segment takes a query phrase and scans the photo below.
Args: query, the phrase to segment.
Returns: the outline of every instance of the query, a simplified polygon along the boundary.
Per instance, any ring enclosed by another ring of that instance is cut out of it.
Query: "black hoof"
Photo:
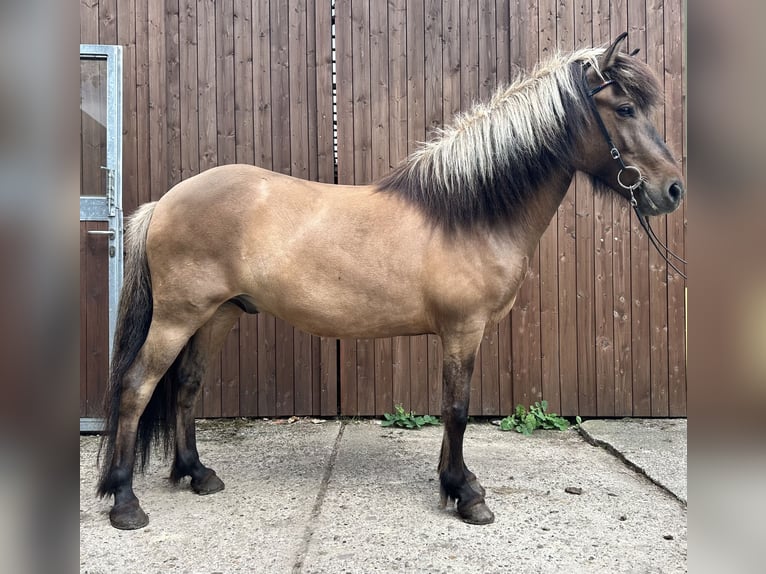
[[[123,530],[132,530],[142,528],[148,524],[149,520],[147,515],[141,508],[137,499],[119,505],[115,505],[110,512],[110,519],[111,525],[115,528]]]
[[[484,525],[494,522],[494,515],[482,499],[464,507],[458,504],[457,510],[463,521],[469,524],[478,525]]]
[[[216,474],[213,470],[209,470],[201,480],[192,479],[191,483],[191,487],[197,494],[202,495],[212,494],[220,491],[225,488],[225,484]]]

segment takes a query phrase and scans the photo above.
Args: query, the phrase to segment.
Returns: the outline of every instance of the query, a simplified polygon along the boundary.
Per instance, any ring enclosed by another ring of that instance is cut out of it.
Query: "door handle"
[[[109,235],[112,240],[115,236],[115,232],[113,228],[108,230],[88,230],[87,233],[93,235]]]

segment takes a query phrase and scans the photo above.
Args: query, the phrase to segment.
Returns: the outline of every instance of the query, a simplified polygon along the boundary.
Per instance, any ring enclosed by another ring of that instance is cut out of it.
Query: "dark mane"
[[[433,223],[451,229],[466,229],[524,217],[522,208],[554,169],[567,168],[573,165],[574,144],[592,120],[586,87],[583,78],[583,65],[589,64],[597,68],[597,59],[604,49],[596,48],[556,56],[540,64],[530,74],[520,76],[509,86],[499,88],[489,102],[475,105],[470,111],[457,116],[450,125],[436,131],[432,140],[423,144],[390,173],[375,184],[379,192],[397,194],[418,206]],[[652,107],[659,97],[660,87],[644,63],[622,54],[608,73],[643,110]]]

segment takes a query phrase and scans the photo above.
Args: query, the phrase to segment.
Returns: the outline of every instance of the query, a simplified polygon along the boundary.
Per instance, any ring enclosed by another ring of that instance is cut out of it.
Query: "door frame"
[[[96,196],[80,196],[80,221],[96,221],[107,222],[108,230],[92,230],[87,233],[109,235],[108,250],[108,338],[109,360],[111,361],[114,334],[116,325],[120,291],[123,280],[123,235],[122,184],[122,149],[123,47],[118,45],[106,45],[80,44],[80,60],[106,60],[106,165],[100,167],[106,171],[106,189],[104,195]],[[101,428],[103,424],[101,420],[80,418],[81,431]]]

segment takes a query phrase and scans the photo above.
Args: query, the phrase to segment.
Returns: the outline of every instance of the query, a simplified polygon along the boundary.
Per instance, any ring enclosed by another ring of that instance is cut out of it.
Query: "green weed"
[[[388,413],[384,413],[384,419],[380,425],[385,427],[396,426],[409,429],[418,429],[428,425],[440,425],[439,418],[429,415],[417,415],[412,411],[406,412],[401,404],[395,406],[396,411],[394,414]]]
[[[548,402],[544,400],[534,404],[527,409],[522,405],[517,405],[514,413],[506,417],[500,421],[500,426],[501,430],[508,431],[512,430],[529,436],[535,429],[561,430],[565,430],[569,428],[570,424],[567,420],[559,416],[555,413],[547,413]],[[580,417],[577,417],[577,425],[581,422]]]

